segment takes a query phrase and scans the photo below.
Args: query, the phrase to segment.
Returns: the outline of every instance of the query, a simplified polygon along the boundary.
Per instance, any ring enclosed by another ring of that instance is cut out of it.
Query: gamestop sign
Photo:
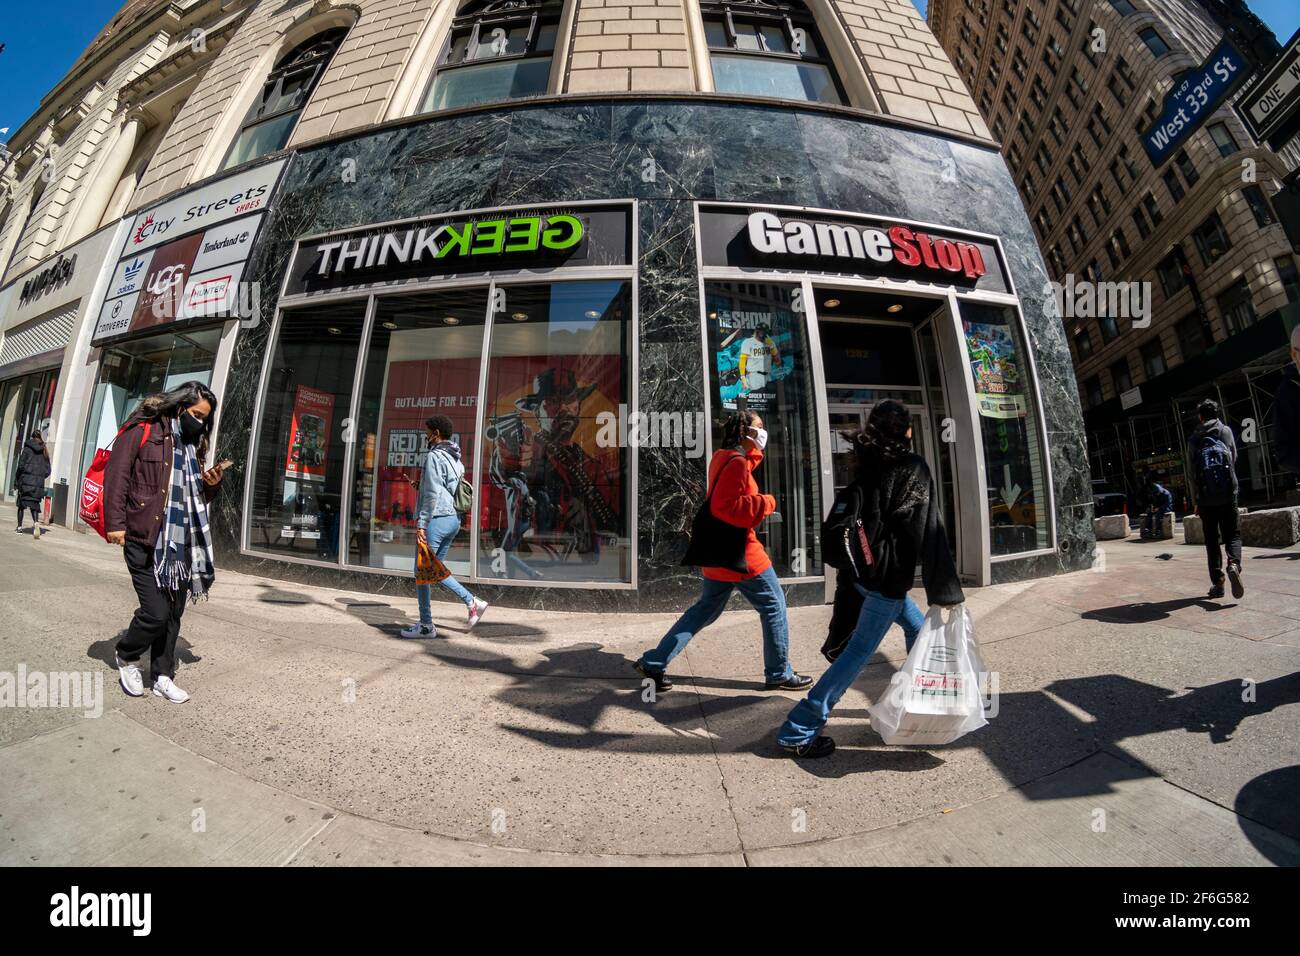
[[[839,214],[817,214],[771,209],[700,206],[701,253],[704,265],[851,275],[956,286],[966,290],[1005,292],[1010,291],[997,247],[991,239],[880,219]]]

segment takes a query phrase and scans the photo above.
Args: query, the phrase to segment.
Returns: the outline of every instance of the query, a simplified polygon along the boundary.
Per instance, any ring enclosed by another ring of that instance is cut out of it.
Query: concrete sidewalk
[[[569,614],[494,607],[470,636],[459,605],[437,603],[438,640],[405,642],[395,632],[415,618],[415,598],[374,597],[221,571],[211,600],[186,612],[178,682],[195,696],[186,706],[122,695],[111,667],[112,644],[135,606],[119,550],[59,527],[37,541],[6,529],[0,543],[0,671],[102,673],[105,698],[102,717],[56,708],[0,708],[0,863],[5,864],[699,864],[1295,864],[1300,862],[1300,735],[1300,552],[1247,551],[1245,600],[1207,602],[1203,549],[1168,543],[1110,542],[1103,570],[973,591],[968,594],[987,661],[1001,676],[1000,712],[990,726],[950,746],[926,750],[886,747],[870,729],[865,710],[905,654],[896,629],[827,727],[841,748],[830,759],[802,764],[780,757],[771,737],[797,696],[763,692],[758,624],[750,610],[730,612],[695,641],[673,666],[677,687],[650,704],[628,663],[670,625],[673,615]],[[828,607],[791,610],[792,656],[797,669],[818,675]]]

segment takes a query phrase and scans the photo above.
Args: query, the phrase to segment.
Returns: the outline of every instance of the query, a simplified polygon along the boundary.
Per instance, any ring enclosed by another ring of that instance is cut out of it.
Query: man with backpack
[[[1211,586],[1208,597],[1214,599],[1224,597],[1223,549],[1228,550],[1227,574],[1235,600],[1245,594],[1241,578],[1241,542],[1237,507],[1238,485],[1235,471],[1237,451],[1232,431],[1221,421],[1218,403],[1206,398],[1198,406],[1199,425],[1190,438],[1187,450],[1187,469],[1198,514],[1202,520]]]

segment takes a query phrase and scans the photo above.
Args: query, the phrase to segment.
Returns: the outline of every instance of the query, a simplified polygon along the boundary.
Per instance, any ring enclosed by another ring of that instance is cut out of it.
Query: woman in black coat
[[[16,471],[15,484],[18,503],[17,531],[21,533],[24,509],[30,511],[34,526],[33,535],[40,536],[39,515],[45,495],[45,482],[51,473],[49,452],[39,430],[34,429],[29,436],[20,455]]]

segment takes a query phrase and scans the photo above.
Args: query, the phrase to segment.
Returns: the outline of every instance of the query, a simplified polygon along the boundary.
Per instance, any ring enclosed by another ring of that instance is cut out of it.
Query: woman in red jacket
[[[764,642],[765,689],[799,690],[811,686],[812,678],[795,673],[789,663],[787,614],[784,596],[770,559],[752,530],[777,509],[774,496],[761,494],[752,473],[761,462],[768,435],[761,417],[750,410],[734,412],[724,425],[721,446],[710,462],[708,477],[712,495],[710,509],[715,518],[748,530],[745,551],[746,574],[723,568],[703,568],[703,593],[664,636],[656,648],[644,654],[634,665],[639,672],[655,681],[657,691],[667,691],[672,685],[665,672],[668,665],[698,632],[719,618],[734,588],[739,590],[760,615]]]

